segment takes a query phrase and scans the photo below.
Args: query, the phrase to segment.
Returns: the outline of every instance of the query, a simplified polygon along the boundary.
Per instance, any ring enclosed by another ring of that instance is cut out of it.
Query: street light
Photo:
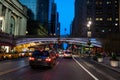
[[[87,26],[88,30],[87,33],[87,37],[91,37],[91,30],[90,32],[91,29],[92,21],[88,21]]]
[[[91,29],[92,21],[88,21],[87,25],[88,31],[87,32],[88,42],[87,43],[89,47],[89,57],[90,55],[90,48],[91,42],[89,38],[90,38],[92,33],[91,34]]]

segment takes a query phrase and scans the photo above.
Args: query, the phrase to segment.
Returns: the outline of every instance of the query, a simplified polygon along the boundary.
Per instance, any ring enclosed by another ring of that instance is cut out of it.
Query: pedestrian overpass
[[[88,45],[89,42],[92,46],[101,47],[102,47],[102,42],[101,44],[100,39],[94,38],[63,38],[57,37],[59,38],[52,37],[48,37],[46,38],[22,38],[16,39],[16,45],[25,44],[35,42],[35,43],[39,42],[46,43],[57,43],[61,42],[70,44],[74,44],[78,45],[81,44]]]

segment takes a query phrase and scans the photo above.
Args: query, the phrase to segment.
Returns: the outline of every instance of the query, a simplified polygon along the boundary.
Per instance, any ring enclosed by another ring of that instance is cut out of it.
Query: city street
[[[98,70],[94,67],[98,67],[91,64],[92,63],[84,62],[84,60],[77,58],[77,61],[75,58],[71,59],[67,59],[61,58],[58,59],[56,64],[52,69],[46,68],[31,69],[29,65],[28,64],[28,60],[27,58],[23,58],[23,59],[8,61],[1,61],[0,64],[0,80],[119,80],[120,76],[115,79],[112,77],[111,77],[104,72],[103,73],[100,69]],[[110,69],[109,72],[111,72]],[[116,72],[113,73],[116,74]],[[105,69],[104,67],[103,69]]]

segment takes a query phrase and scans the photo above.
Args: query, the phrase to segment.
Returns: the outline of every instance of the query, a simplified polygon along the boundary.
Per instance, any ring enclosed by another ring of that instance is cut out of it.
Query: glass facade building
[[[37,0],[19,0],[22,4],[28,7],[34,14],[34,18],[36,21],[37,17]]]
[[[55,30],[57,30],[58,26],[58,22],[57,17],[58,19],[57,15],[56,4],[55,5],[54,0],[19,0],[22,4],[26,6],[31,10],[34,15],[34,20],[36,20],[48,31],[48,35],[54,35],[55,34],[56,35],[57,34]]]

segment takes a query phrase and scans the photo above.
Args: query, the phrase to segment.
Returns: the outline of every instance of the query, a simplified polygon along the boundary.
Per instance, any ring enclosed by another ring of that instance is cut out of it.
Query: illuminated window
[[[112,18],[109,18],[110,21],[112,21]]]
[[[102,2],[99,3],[102,4]]]
[[[118,26],[118,23],[115,23],[115,26]]]
[[[115,17],[115,21],[118,21],[120,19],[116,18]]]
[[[104,20],[102,19],[104,18],[100,18],[100,21]]]
[[[91,16],[90,18],[87,18],[87,21],[91,21],[92,20]]]
[[[117,1],[114,2],[117,3]]]
[[[107,4],[111,4],[110,0],[109,2],[108,0]]]
[[[105,32],[105,30],[102,30],[102,32]]]
[[[89,20],[92,20],[91,16]]]
[[[91,31],[88,31],[87,34],[88,37],[91,37]]]
[[[100,20],[98,19],[100,18],[96,18],[96,21]]]
[[[107,21],[112,21],[112,18],[107,18]]]

